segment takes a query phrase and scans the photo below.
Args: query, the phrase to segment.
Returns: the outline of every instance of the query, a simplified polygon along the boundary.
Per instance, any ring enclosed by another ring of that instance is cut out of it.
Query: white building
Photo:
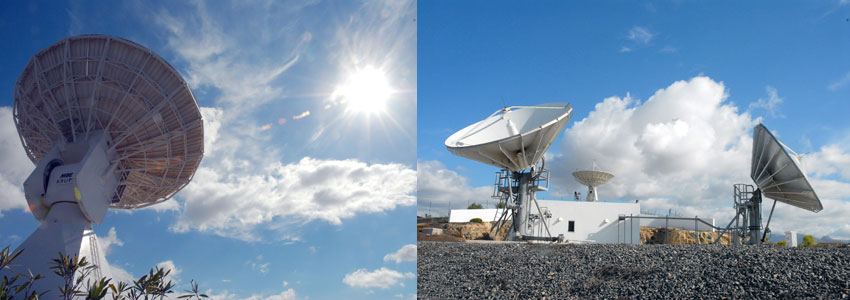
[[[552,217],[549,221],[549,230],[553,237],[563,234],[566,241],[573,242],[622,243],[639,244],[640,221],[636,219],[630,219],[620,220],[620,216],[639,216],[641,206],[637,203],[590,202],[551,200],[538,200],[541,209],[551,211]],[[473,218],[480,218],[485,222],[491,222],[500,215],[501,210],[491,209],[460,209],[450,211],[449,222],[468,222]],[[541,233],[545,236],[545,229],[539,220],[532,224],[535,233]]]

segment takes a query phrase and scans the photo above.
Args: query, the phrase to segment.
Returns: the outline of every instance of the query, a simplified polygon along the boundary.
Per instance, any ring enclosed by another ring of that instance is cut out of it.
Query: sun
[[[347,109],[354,112],[372,113],[381,112],[385,109],[386,103],[392,91],[383,71],[370,66],[353,73],[346,81],[335,93],[347,103]]]

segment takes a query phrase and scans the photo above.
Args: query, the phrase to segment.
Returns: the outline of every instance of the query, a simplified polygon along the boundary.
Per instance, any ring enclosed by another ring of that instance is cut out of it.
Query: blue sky
[[[454,132],[485,117],[505,105],[528,105],[559,101],[572,103],[575,113],[564,132],[550,147],[547,164],[552,172],[552,188],[541,196],[545,199],[571,199],[574,191],[587,192],[569,175],[573,170],[589,168],[593,162],[617,175],[611,183],[598,189],[602,200],[618,201],[640,199],[643,209],[713,217],[721,224],[732,218],[732,183],[752,183],[748,177],[753,125],[763,122],[782,142],[803,155],[804,166],[825,207],[817,214],[778,204],[772,231],[790,230],[850,239],[850,142],[850,121],[845,117],[850,108],[850,1],[796,1],[735,3],[674,1],[658,2],[571,2],[435,1],[419,3],[419,25],[418,186],[418,214],[445,215],[448,207],[463,208],[470,202],[488,201],[496,168],[454,156],[445,149],[444,140]]]
[[[0,198],[0,245],[18,246],[39,224],[26,211],[21,184],[33,167],[24,154],[11,118],[14,82],[32,54],[67,36],[92,33],[120,36],[148,47],[168,61],[184,76],[195,94],[205,120],[205,156],[192,182],[171,201],[137,211],[112,211],[95,230],[117,277],[138,277],[155,265],[171,267],[180,292],[194,278],[206,292],[220,299],[329,299],[409,298],[415,295],[415,239],[411,229],[415,221],[417,62],[416,2],[404,1],[203,1],[150,3],[146,1],[82,2],[37,1],[29,3],[4,3],[0,19],[0,34],[4,40],[0,71],[0,111],[0,184],[6,192]],[[374,109],[366,109],[356,99],[381,97],[370,91],[356,89],[365,84],[383,92],[385,102]]]

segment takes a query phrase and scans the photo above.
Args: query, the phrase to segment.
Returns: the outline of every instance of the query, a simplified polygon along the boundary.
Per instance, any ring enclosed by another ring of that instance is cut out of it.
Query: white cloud
[[[295,290],[291,288],[284,291],[279,294],[268,296],[263,296],[253,295],[245,300],[291,300],[298,299]]]
[[[819,151],[804,156],[801,162],[804,168],[812,175],[816,178],[824,178],[831,175],[838,175],[845,180],[850,180],[850,153],[837,144],[833,144],[821,147]]]
[[[3,214],[3,211],[15,209],[26,209],[27,203],[23,191],[23,183],[35,167],[26,154],[20,140],[13,118],[12,108],[4,106],[0,108],[0,167],[0,188],[3,192],[0,196],[0,218]]]
[[[843,77],[831,83],[827,86],[827,89],[831,91],[836,91],[840,89],[849,84],[850,84],[850,72],[847,72]],[[842,0],[842,2],[849,1],[850,1],[850,0]]]
[[[245,261],[247,262],[245,263],[250,265],[252,270],[254,270],[258,271],[262,274],[264,275],[264,274],[268,273],[270,263],[266,262],[264,264],[263,260],[263,256],[259,255],[253,260]]]
[[[101,237],[98,239],[100,247],[103,252],[104,257],[110,254],[114,247],[119,246],[117,247],[123,246],[123,242],[117,238],[117,233],[115,227],[111,227],[105,237]]]
[[[171,270],[169,274],[165,278],[165,282],[171,281],[176,284],[180,282],[179,276],[182,272],[182,270],[176,266],[172,260],[168,260],[158,263],[156,266],[161,269],[166,270],[166,271]]]
[[[134,276],[124,269],[115,265],[109,265],[109,271],[112,275],[113,283],[121,282],[130,283],[137,279]]]
[[[644,103],[629,97],[610,97],[597,104],[585,119],[577,120],[564,132],[560,152],[564,154],[555,156],[546,163],[551,167],[552,195],[570,197],[574,191],[584,191],[584,187],[574,181],[570,175],[575,169],[588,169],[595,160],[599,167],[616,175],[610,183],[599,188],[600,199],[640,200],[642,209],[666,211],[670,207],[684,215],[714,217],[718,225],[725,225],[733,216],[730,197],[732,185],[736,183],[751,183],[749,176],[752,143],[751,130],[760,120],[754,118],[747,112],[741,112],[730,102],[724,85],[709,78],[700,76],[687,81],[678,81],[666,88],[659,90]],[[846,215],[850,214],[849,194],[850,183],[828,179],[827,176],[837,175],[846,180],[850,174],[850,153],[836,145],[829,145],[803,159],[815,176],[811,183],[824,203],[824,211],[816,214],[784,204],[778,204],[770,227],[776,232],[791,230],[822,236],[845,237],[850,236],[850,230],[846,225]]]
[[[467,178],[453,171],[446,169],[443,164],[437,161],[421,161],[418,163],[417,178],[417,214],[423,216],[428,213],[435,216],[440,215],[446,215],[449,208],[465,208],[470,204],[474,202],[481,204],[485,204],[491,201],[494,206],[496,201],[491,199],[492,187],[488,186],[480,187],[471,187],[467,182]]]
[[[236,237],[247,240],[255,239],[252,229],[277,218],[288,218],[280,222],[302,223],[317,220],[322,220],[337,225],[342,224],[342,219],[361,213],[376,213],[414,204],[415,196],[416,172],[400,164],[368,164],[355,160],[322,160],[306,157],[295,163],[285,164],[277,162],[271,163],[258,173],[230,173],[214,166],[202,167],[196,173],[192,184],[187,186],[180,194],[185,200],[184,210],[174,228],[178,233],[191,229],[214,232],[221,235]]]
[[[223,109],[219,107],[200,107],[200,111],[202,115],[204,124],[204,154],[205,158],[213,157],[215,152],[216,147],[215,146],[218,140],[219,135],[219,131],[222,125]]]
[[[551,192],[557,196],[572,196],[574,191],[583,191],[583,187],[569,175],[575,170],[589,168],[594,160],[603,169],[614,173],[616,177],[608,184],[599,188],[601,199],[641,199],[642,207],[671,205],[671,200],[678,204],[704,208],[725,205],[732,183],[748,182],[750,152],[752,140],[749,133],[756,123],[748,113],[738,114],[738,109],[726,101],[727,95],[723,85],[706,77],[696,77],[689,81],[680,81],[658,91],[644,103],[631,98],[611,97],[596,105],[594,110],[585,119],[575,121],[572,127],[565,131],[560,151],[565,155],[557,156],[546,164],[552,166],[552,183],[558,186]],[[646,207],[653,209],[665,209],[669,207]]]
[[[409,272],[407,273],[403,273],[383,267],[370,272],[366,269],[359,269],[346,275],[343,280],[343,283],[353,287],[371,288],[378,287],[376,288],[386,289],[395,285],[403,285],[403,280],[407,278],[415,278],[415,274]]]
[[[634,26],[628,31],[627,39],[642,45],[646,45],[650,43],[653,38],[654,38],[655,34],[648,29],[644,27],[638,26]]]
[[[384,261],[386,262],[390,261],[394,261],[398,263],[411,261],[409,262],[415,262],[417,259],[417,245],[413,244],[404,245],[404,246],[395,252],[388,254],[384,256]]]
[[[768,99],[760,98],[755,102],[750,103],[748,111],[752,111],[754,108],[758,108],[766,110],[771,117],[776,118],[784,118],[784,117],[779,110],[779,105],[783,104],[783,99],[779,97],[776,88],[770,86],[766,86],[766,91],[768,95]]]

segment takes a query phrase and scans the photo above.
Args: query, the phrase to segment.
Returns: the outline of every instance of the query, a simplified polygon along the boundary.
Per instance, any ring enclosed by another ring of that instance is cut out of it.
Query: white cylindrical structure
[[[61,202],[53,204],[39,228],[26,239],[16,250],[22,250],[21,254],[14,261],[10,269],[0,271],[0,276],[12,277],[16,274],[22,273],[26,274],[31,271],[35,274],[41,274],[43,278],[34,282],[32,290],[41,292],[50,291],[41,299],[60,299],[60,293],[57,287],[64,286],[64,281],[62,277],[53,274],[54,259],[59,258],[59,252],[72,257],[77,255],[81,258],[85,257],[89,264],[96,266],[88,278],[111,276],[95,237],[91,225],[78,204],[69,202]]]
[[[598,199],[597,190],[595,186],[588,186],[588,193],[586,197],[586,201],[589,202],[594,202],[598,201]]]
[[[794,231],[787,231],[785,232],[786,240],[786,247],[797,247],[798,243],[797,242],[797,233]]]

